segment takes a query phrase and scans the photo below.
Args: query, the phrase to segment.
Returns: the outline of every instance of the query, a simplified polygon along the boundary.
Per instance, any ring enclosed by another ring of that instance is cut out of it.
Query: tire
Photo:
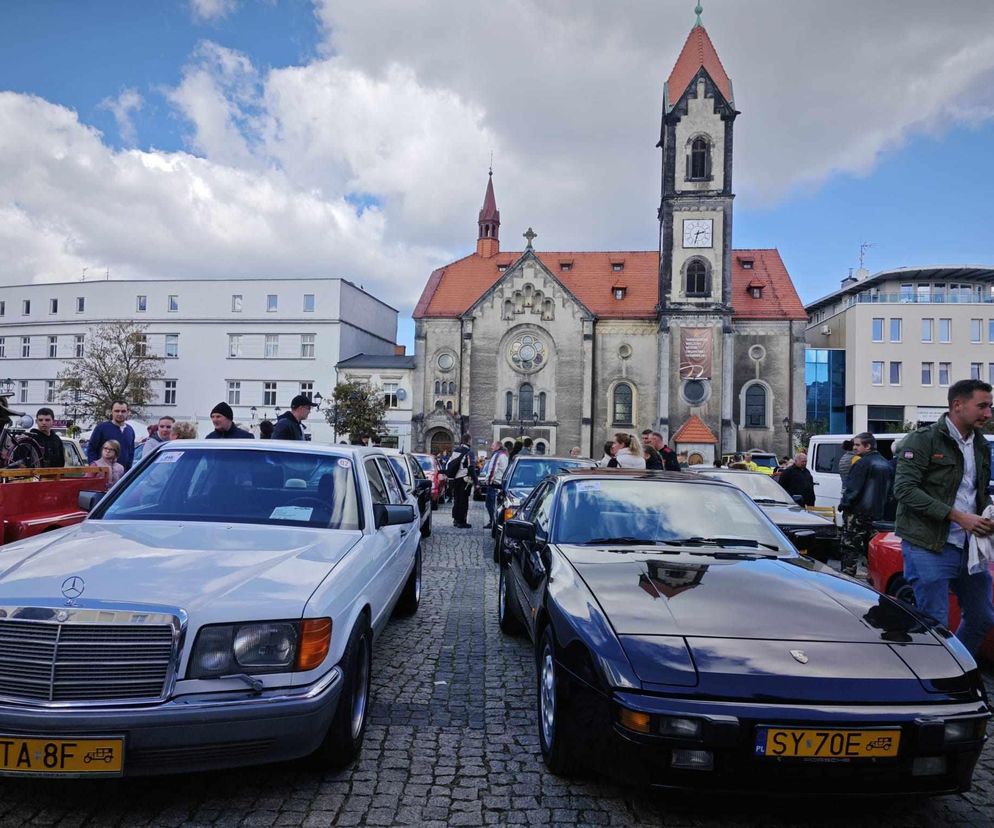
[[[499,532],[494,535],[495,539],[493,550],[493,561],[496,563],[500,563],[500,556],[502,539],[502,535]]]
[[[428,519],[421,525],[420,530],[421,535],[423,538],[427,538],[431,536],[432,532],[432,515],[430,510],[428,514]]]
[[[397,615],[413,615],[418,609],[420,603],[421,591],[422,561],[422,553],[420,543],[416,551],[414,567],[404,587],[395,609]]]
[[[37,468],[41,467],[41,455],[35,442],[29,439],[22,439],[11,447],[8,459],[7,467],[11,469],[28,468]]]
[[[573,739],[574,725],[559,677],[559,670],[556,664],[556,645],[551,626],[546,625],[539,640],[537,654],[537,713],[539,741],[545,765],[552,774],[563,777],[575,776],[579,769],[579,764]]]
[[[912,606],[916,606],[914,592],[911,586],[901,574],[893,577],[887,588],[887,594]]]
[[[323,742],[310,758],[311,762],[319,767],[337,770],[343,768],[356,759],[361,749],[368,717],[371,668],[372,634],[368,620],[364,614],[357,623],[351,634],[341,661],[344,672],[344,683],[336,711]]]
[[[439,504],[437,499],[432,499],[431,502],[431,510],[434,511],[438,509]]]
[[[509,573],[508,567],[501,566],[499,570],[498,599],[498,620],[501,631],[506,634],[512,636],[520,635],[523,631],[523,624],[518,616],[515,608],[512,604],[517,605],[517,599],[510,594]]]

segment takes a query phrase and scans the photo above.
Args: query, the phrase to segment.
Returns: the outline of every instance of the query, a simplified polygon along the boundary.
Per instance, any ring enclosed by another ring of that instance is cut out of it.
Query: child
[[[111,469],[109,482],[112,486],[124,475],[124,467],[117,461],[120,454],[120,443],[115,440],[106,440],[101,449],[101,457],[93,465],[99,467],[107,467]]]

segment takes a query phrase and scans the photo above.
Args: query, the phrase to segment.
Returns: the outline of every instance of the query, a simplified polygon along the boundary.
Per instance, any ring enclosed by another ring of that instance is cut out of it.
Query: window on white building
[[[22,300],[22,315],[26,316],[30,314],[31,310],[31,304],[30,300]]]
[[[951,343],[951,319],[947,318],[939,318],[939,343]]]
[[[902,342],[902,319],[898,318],[890,318],[890,342]]]
[[[30,358],[30,349],[31,339],[28,335],[24,337],[21,337],[21,358]]]
[[[398,401],[397,392],[399,386],[397,382],[385,382],[383,385],[384,401],[387,408],[398,408]]]
[[[931,386],[933,383],[933,373],[934,363],[930,362],[921,362],[921,384],[924,386]]]
[[[5,337],[0,337],[0,358],[6,358]]]
[[[58,298],[50,298],[50,307],[49,314],[58,314],[59,302]]]
[[[305,396],[309,399],[313,399],[314,389],[314,382],[301,382],[299,386],[299,393]]]
[[[137,356],[143,357],[148,355],[148,346],[147,335],[143,334],[134,334],[135,352]]]
[[[951,363],[947,362],[940,362],[938,368],[938,382],[939,386],[950,386]]]
[[[136,312],[146,312],[147,308],[147,295],[136,295]]]
[[[988,341],[994,344],[994,319],[988,319]],[[2,311],[0,311],[0,315],[2,315]]]
[[[227,386],[227,401],[229,405],[240,405],[241,383],[240,381],[228,381]]]
[[[273,381],[264,382],[262,405],[265,406],[275,406],[277,402],[277,382]]]
[[[75,307],[77,313],[83,313],[85,310],[85,297],[76,297]]]
[[[278,296],[275,294],[268,294],[267,297],[267,303],[266,308],[267,312],[273,312],[277,311],[278,307]]]
[[[902,365],[901,361],[891,361],[889,369],[889,381],[891,385],[901,385]]]
[[[165,334],[165,343],[164,354],[166,358],[178,358],[178,334]]]
[[[164,404],[169,405],[176,405],[177,384],[177,380],[164,380]]]
[[[264,355],[267,358],[274,358],[278,357],[279,347],[279,335],[273,334],[265,334]]]
[[[315,355],[315,334],[301,334],[301,358],[313,358]]]
[[[987,382],[990,384],[994,384],[994,362],[988,364],[988,378]]]
[[[6,305],[5,301],[0,301],[0,316],[5,316],[5,305]]]
[[[21,380],[19,383],[19,403],[27,403],[28,399],[29,381],[25,380]]]
[[[45,402],[50,404],[55,402],[56,386],[56,380],[47,380],[46,385]]]
[[[315,308],[315,294],[304,294],[303,299],[303,312],[314,312]]]
[[[983,363],[977,362],[972,362],[970,365],[970,378],[974,380],[980,380],[981,378],[983,367]]]
[[[871,364],[871,383],[874,385],[883,385],[883,373],[884,363],[881,361],[873,361]]]
[[[169,295],[167,302],[167,308],[168,312],[178,312],[178,295]]]
[[[971,343],[980,343],[982,340],[982,319],[970,319],[970,339]]]
[[[242,312],[243,300],[243,295],[237,294],[231,296],[231,312]]]
[[[242,353],[242,336],[240,335],[231,334],[229,337],[229,357],[234,358],[241,357]]]
[[[56,358],[58,350],[58,336],[48,336],[48,358]]]
[[[76,358],[80,358],[84,356],[85,348],[85,335],[75,335],[74,340],[74,353]]]
[[[934,336],[934,319],[930,318],[922,318],[921,342],[926,343],[932,343]]]
[[[884,318],[872,318],[872,333],[871,338],[873,342],[883,342]]]

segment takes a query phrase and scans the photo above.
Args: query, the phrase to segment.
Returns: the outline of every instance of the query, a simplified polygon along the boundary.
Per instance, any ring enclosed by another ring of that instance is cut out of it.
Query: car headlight
[[[956,719],[946,721],[944,725],[944,740],[946,744],[978,740],[983,738],[986,728],[986,720],[978,718]]]
[[[321,618],[298,621],[272,621],[204,626],[199,632],[190,660],[188,671],[189,678],[212,678],[241,673],[266,673],[313,669],[323,661],[330,647],[331,619]]]

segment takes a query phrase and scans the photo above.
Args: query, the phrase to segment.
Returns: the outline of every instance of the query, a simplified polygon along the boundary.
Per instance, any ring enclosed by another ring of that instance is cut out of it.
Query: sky
[[[400,310],[399,340],[413,350],[412,310],[432,269],[473,252],[491,156],[504,250],[521,250],[525,228],[535,228],[537,250],[648,250],[657,245],[660,174],[659,133],[662,87],[694,22],[694,0],[503,0],[486,4],[452,0],[179,0],[140,4],[124,0],[49,0],[0,5],[0,284],[76,280],[87,272],[118,278],[327,276],[349,278]],[[734,247],[778,247],[804,302],[829,294],[858,262],[863,242],[867,269],[936,264],[994,264],[990,195],[994,172],[994,4],[988,0],[704,0],[703,22],[735,87]]]

